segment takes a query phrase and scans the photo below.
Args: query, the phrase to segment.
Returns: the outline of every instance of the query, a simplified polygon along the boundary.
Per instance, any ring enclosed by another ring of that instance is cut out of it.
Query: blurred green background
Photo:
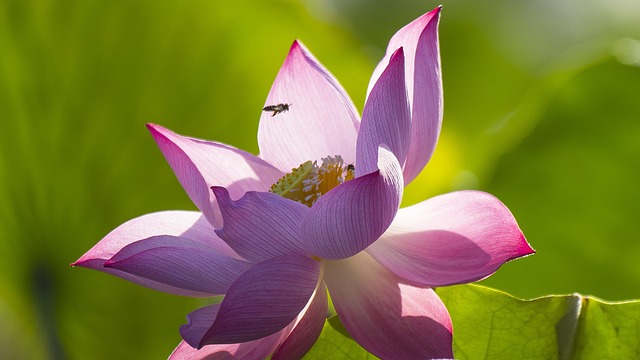
[[[445,94],[445,120],[435,158],[406,192],[405,204],[457,189],[483,189],[499,197],[513,212],[537,254],[506,265],[483,284],[523,297],[579,292],[611,300],[640,298],[640,243],[636,235],[640,211],[640,14],[638,0],[452,1],[258,1],[0,0],[0,255],[0,359],[165,359],[179,341],[178,328],[188,312],[203,304],[201,300],[162,294],[98,272],[69,268],[70,264],[120,223],[145,213],[171,209],[194,209],[143,125],[152,121],[182,134],[224,142],[257,153],[256,132],[263,101],[293,39],[300,38],[345,87],[361,111],[369,77],[395,30],[442,2],[440,34]]]

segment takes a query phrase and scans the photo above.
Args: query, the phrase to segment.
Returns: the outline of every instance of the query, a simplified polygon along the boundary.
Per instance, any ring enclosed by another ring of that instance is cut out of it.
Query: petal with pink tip
[[[188,291],[199,292],[212,296],[224,294],[235,280],[244,272],[251,267],[250,263],[225,256],[202,244],[188,239],[167,235],[153,237],[135,242],[125,247],[104,264],[104,268],[110,268],[122,271],[140,277]]]
[[[210,247],[223,254],[233,257],[238,257],[232,249],[214,233],[214,230],[201,213],[193,211],[163,211],[144,215],[130,220],[119,226],[108,234],[72,265],[82,267],[84,262],[95,259],[99,259],[105,261],[109,259],[127,245],[136,241],[154,236],[163,235],[179,236],[199,242]]]
[[[210,190],[211,186],[225,186],[234,198],[242,196],[245,192],[250,190],[265,191],[284,174],[256,156],[227,145],[178,135],[158,125],[148,124],[148,128],[179,181],[193,202],[214,226],[218,227],[222,225],[214,197]]]
[[[218,312],[220,304],[215,304],[198,309],[192,312],[188,316],[188,324],[181,326],[180,333],[185,340],[174,350],[169,359],[172,360],[194,360],[207,359],[211,360],[218,359],[252,359],[261,360],[267,358],[276,348],[290,331],[292,326],[287,327],[281,331],[261,339],[243,343],[207,345],[198,350],[196,348],[204,335],[214,321]]]
[[[403,186],[400,166],[394,155],[387,149],[381,146],[378,153],[377,166],[379,170],[343,183],[330,191],[318,199],[304,219],[302,225],[302,240],[306,249],[316,256],[328,259],[340,259],[352,256],[366,248],[383,234],[391,223],[398,209],[402,196]]]
[[[325,280],[338,316],[351,336],[363,347],[376,356],[385,359],[419,359],[452,358],[452,325],[447,309],[432,289],[415,287],[408,285],[369,256],[365,251],[352,258],[327,262],[325,269]]]
[[[104,268],[103,264],[123,248],[130,244],[150,237],[164,235],[176,236],[200,243],[206,246],[221,255],[239,259],[238,255],[216,235],[213,228],[201,213],[192,211],[166,211],[145,215],[128,221],[113,230],[72,265],[93,269],[114,275],[144,286],[157,290],[174,294],[190,296],[211,296],[206,293],[188,291],[151,280],[136,276],[114,269]]]
[[[295,41],[271,88],[265,105],[289,104],[289,110],[275,115],[269,112],[262,112],[258,132],[258,141],[261,157],[285,173],[309,160],[318,160],[329,155],[341,155],[346,163],[353,163],[355,159],[355,149],[359,120],[359,116],[352,102],[340,84],[309,52],[300,42]]]
[[[226,294],[213,324],[205,334],[200,342],[199,346],[210,344],[238,343],[256,340],[275,333],[281,330],[291,323],[300,313],[304,309],[315,290],[318,282],[320,271],[320,262],[306,257],[296,256],[280,256],[265,261],[255,265],[239,277]]]
[[[321,333],[327,316],[328,308],[328,302],[326,290],[326,286],[323,281],[319,282],[311,299],[299,320],[291,332],[286,339],[275,352],[270,360],[293,359],[300,359],[311,349]]]
[[[441,7],[438,7],[410,23],[398,31],[389,42],[385,56],[375,69],[369,85],[369,93],[382,75],[392,55],[398,48],[402,47],[406,55],[405,70],[406,83],[412,118],[411,143],[404,167],[404,180],[407,185],[420,173],[433,154],[441,128],[443,111],[442,81],[438,37],[438,25]]]
[[[490,275],[506,262],[535,252],[526,241],[512,214],[498,199],[486,193],[477,191],[459,191],[435,197],[410,207],[401,209],[386,233],[374,244],[367,249],[368,253],[390,270],[405,279],[429,286],[442,286],[477,281]]]
[[[211,187],[217,199],[224,222],[224,226],[216,230],[217,234],[239,254],[244,258],[253,262],[259,262],[277,256],[295,254],[302,255],[306,253],[300,241],[300,225],[304,216],[310,209],[302,204],[269,192],[247,192],[240,200],[232,201],[226,189],[221,187]]]
[[[357,175],[370,172],[377,168],[378,147],[382,144],[386,144],[396,157],[400,164],[404,164],[411,139],[411,121],[405,85],[404,66],[404,54],[401,47],[392,56],[387,67],[378,80],[368,98],[364,108],[362,121],[357,141],[356,170]]]

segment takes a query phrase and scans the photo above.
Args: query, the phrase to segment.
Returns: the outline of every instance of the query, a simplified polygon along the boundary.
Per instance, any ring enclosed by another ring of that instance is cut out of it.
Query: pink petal
[[[404,54],[401,47],[392,56],[387,67],[373,88],[364,107],[363,117],[357,142],[356,171],[358,175],[371,172],[377,169],[378,147],[382,144],[386,144],[397,158],[400,164],[404,163],[410,143],[411,133],[411,121],[405,85],[404,66]]]
[[[123,248],[132,243],[154,236],[164,235],[177,236],[203,244],[222,255],[235,258],[240,258],[227,244],[217,237],[212,226],[208,222],[201,213],[189,211],[165,211],[145,215],[131,220],[121,225],[112,231],[74,263],[71,265],[93,269],[114,275],[144,286],[161,291],[175,294],[191,296],[211,296],[207,293],[193,292],[178,288],[123,272],[115,269],[104,268],[103,264]]]
[[[259,262],[276,256],[293,254],[304,255],[306,251],[304,250],[300,241],[300,225],[304,216],[310,209],[302,204],[268,192],[248,192],[240,199],[232,202],[226,189],[219,187],[213,187],[212,190],[218,201],[224,222],[224,226],[215,232],[239,254],[246,259],[253,262]]]
[[[535,251],[529,246],[511,213],[498,199],[486,193],[475,191],[461,191],[438,196],[407,208],[401,209],[387,232],[374,244],[368,248],[367,252],[391,271],[408,280],[429,286],[441,286],[471,282],[487,277],[507,261],[531,254]]]
[[[188,324],[184,325],[180,328],[180,332],[185,340],[174,350],[169,359],[173,360],[226,359],[252,359],[261,360],[267,358],[290,332],[293,325],[286,327],[281,331],[261,339],[243,343],[209,345],[205,346],[198,350],[191,346],[196,346],[214,321],[218,312],[220,304],[215,304],[198,309],[188,315]]]
[[[214,323],[203,337],[199,345],[239,343],[256,340],[275,333],[283,329],[295,319],[306,306],[317,285],[320,271],[320,262],[306,257],[292,256],[281,256],[267,260],[256,265],[241,275],[228,291],[221,305]]]
[[[219,214],[210,186],[225,186],[234,198],[242,196],[245,192],[250,190],[265,191],[284,174],[257,157],[241,150],[223,144],[186,137],[176,134],[158,125],[148,124],[148,128],[178,179],[190,198],[211,223],[218,227],[222,224],[219,218]]]
[[[303,310],[304,315],[299,320],[293,330],[282,344],[276,351],[271,358],[271,360],[291,359],[300,359],[312,348],[322,331],[327,316],[328,304],[325,282],[319,282],[313,295],[305,310]]]
[[[452,327],[449,315],[444,305],[432,289],[414,287],[406,284],[399,278],[379,264],[364,251],[354,257],[343,260],[327,262],[325,270],[325,279],[338,316],[351,336],[363,347],[374,355],[384,359],[417,359],[452,358]]]
[[[265,105],[290,104],[290,110],[273,116],[271,112],[263,112],[259,123],[258,138],[261,157],[284,172],[288,172],[292,169],[309,160],[318,160],[329,155],[341,155],[346,163],[353,163],[355,159],[355,149],[359,120],[359,116],[352,102],[340,84],[308,51],[300,42],[295,41],[272,86]]]
[[[164,235],[141,240],[128,245],[115,255],[108,261],[104,263],[104,267],[119,270],[146,279],[189,291],[197,292],[211,296],[224,294],[235,280],[244,272],[251,267],[250,263],[225,256],[202,244],[185,238]]]
[[[405,184],[409,184],[421,171],[430,159],[434,151],[440,131],[443,112],[443,104],[441,70],[437,30],[441,8],[439,7],[418,18],[398,31],[390,40],[385,57],[379,63],[374,72],[369,85],[370,92],[381,76],[394,52],[400,47],[404,49],[406,61],[406,83],[412,118],[411,143],[406,161],[404,165],[404,178]]]
[[[402,196],[403,186],[400,167],[396,158],[389,150],[381,146],[377,163],[379,170],[344,183],[333,189],[321,197],[314,205],[302,223],[302,240],[306,248],[313,254],[319,257],[329,259],[339,259],[352,256],[361,251],[378,239],[391,223],[398,209]]]

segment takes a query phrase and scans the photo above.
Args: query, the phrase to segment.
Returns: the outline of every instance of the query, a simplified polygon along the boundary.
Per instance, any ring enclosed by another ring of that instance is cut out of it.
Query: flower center
[[[334,157],[330,156],[321,159],[322,164],[318,166],[317,161],[308,161],[295,168],[276,182],[269,191],[281,196],[301,203],[310,207],[324,194],[335,187],[344,182],[354,178],[354,172],[355,168],[353,164],[344,165],[343,160],[338,154]]]

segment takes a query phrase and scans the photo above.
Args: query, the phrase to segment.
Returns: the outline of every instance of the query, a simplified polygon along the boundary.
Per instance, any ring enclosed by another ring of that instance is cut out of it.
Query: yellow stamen
[[[329,156],[322,159],[322,163],[319,167],[316,160],[315,162],[307,161],[287,174],[271,187],[270,191],[279,195],[299,202],[310,207],[325,193],[344,182],[353,179],[355,167],[351,164],[344,166],[342,158],[338,155],[334,157]]]

